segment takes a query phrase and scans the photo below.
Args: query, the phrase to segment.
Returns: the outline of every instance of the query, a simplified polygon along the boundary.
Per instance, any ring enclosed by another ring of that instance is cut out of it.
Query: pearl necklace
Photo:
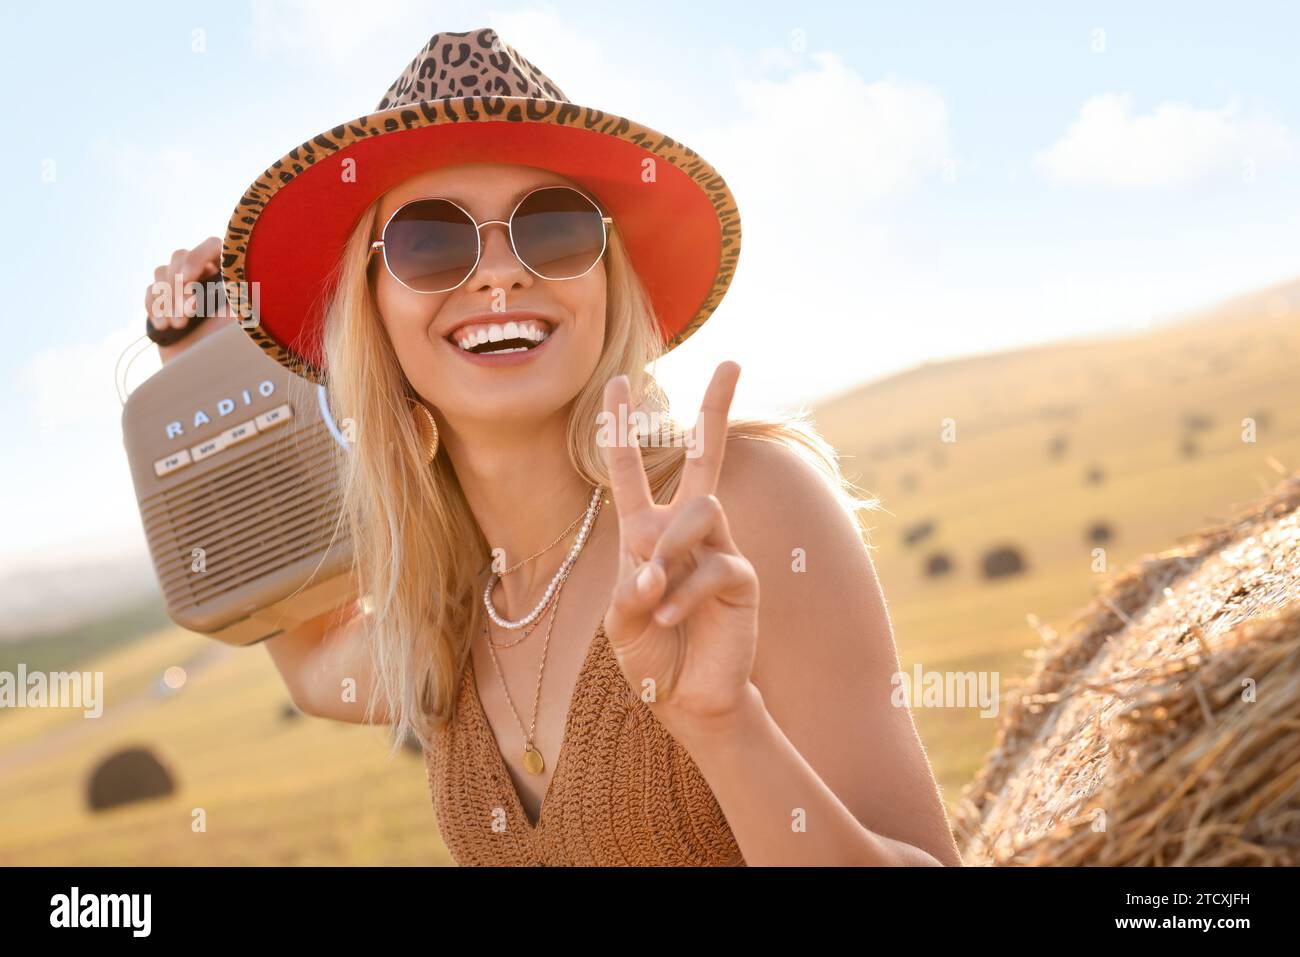
[[[483,594],[484,606],[489,617],[498,627],[509,630],[516,630],[527,626],[537,619],[550,603],[558,584],[564,579],[580,553],[585,544],[600,508],[603,489],[598,485],[594,490],[582,524],[574,543],[564,561],[553,577],[538,605],[526,616],[516,621],[511,621],[504,618],[496,611],[491,597],[496,584],[503,576],[495,571],[489,579]]]

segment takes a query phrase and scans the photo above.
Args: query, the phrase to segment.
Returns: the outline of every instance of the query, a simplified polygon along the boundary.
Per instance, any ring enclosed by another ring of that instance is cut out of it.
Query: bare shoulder
[[[754,672],[756,683],[788,679],[789,669],[823,656],[894,669],[897,659],[884,595],[856,516],[847,506],[829,476],[790,443],[733,435],[728,441],[717,492],[737,548],[754,567],[760,586],[760,638]],[[823,672],[822,679],[838,680],[843,673]],[[815,671],[802,670],[804,680],[814,680]]]
[[[854,517],[844,505],[828,475],[788,442],[732,434],[728,439],[716,495],[725,509],[732,532],[743,553],[746,543],[770,548],[787,545],[786,559],[794,558],[788,550],[799,547],[817,549],[831,544],[859,546],[863,543]]]
[[[847,631],[822,631],[823,642],[856,641],[861,649],[863,631],[877,636],[871,652],[892,659],[893,649],[879,583],[858,520],[827,473],[788,442],[733,436],[728,440],[717,492],[737,547],[757,572],[761,594],[761,615],[770,635],[799,635],[829,609],[838,609],[858,618],[854,637]],[[806,654],[803,642],[781,641],[779,649],[760,639],[756,673],[782,667],[787,654]]]

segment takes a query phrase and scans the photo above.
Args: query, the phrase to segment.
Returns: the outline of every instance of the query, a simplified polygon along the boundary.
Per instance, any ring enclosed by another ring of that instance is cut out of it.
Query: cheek
[[[403,316],[408,309],[406,297],[400,294],[405,291],[385,272],[381,270],[379,277],[375,282],[374,288],[376,306],[391,334],[395,332],[394,328],[399,318]]]
[[[438,294],[424,296],[413,293],[385,274],[375,281],[375,303],[394,348],[400,358],[406,350],[428,344],[427,332],[445,296]]]
[[[584,351],[598,356],[603,346],[605,335],[607,308],[606,281],[603,270],[597,270],[582,280],[581,287],[573,290],[574,300],[571,304],[571,314],[577,318],[584,346]]]

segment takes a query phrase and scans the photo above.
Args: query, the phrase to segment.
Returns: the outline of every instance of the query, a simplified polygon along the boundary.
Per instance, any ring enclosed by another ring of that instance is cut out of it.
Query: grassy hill
[[[85,625],[58,629],[47,633],[0,642],[0,671],[14,671],[19,662],[24,662],[30,671],[55,671],[77,669],[85,661],[137,640],[143,635],[167,626],[170,622],[161,597],[156,595],[148,600],[128,606]]]

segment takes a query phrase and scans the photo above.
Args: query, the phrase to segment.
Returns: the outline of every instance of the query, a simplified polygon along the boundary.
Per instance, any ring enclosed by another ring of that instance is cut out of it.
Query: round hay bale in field
[[[953,563],[949,555],[943,552],[936,552],[927,557],[924,573],[927,578],[936,578],[950,574],[953,569]]]
[[[981,568],[984,579],[996,579],[1021,574],[1025,569],[1025,562],[1019,550],[1013,546],[1006,545],[991,549],[985,553],[981,561]]]
[[[1108,583],[1072,628],[1047,642],[1028,681],[1008,695],[994,747],[961,799],[953,820],[963,859],[968,864],[1055,865],[1300,865],[1300,512],[1300,472],[1237,517],[1193,536],[1187,544],[1146,558]]]
[[[1107,523],[1103,521],[1096,521],[1089,526],[1086,533],[1086,539],[1089,544],[1104,544],[1110,542],[1114,537],[1114,532],[1111,526]]]
[[[915,545],[932,535],[935,530],[935,521],[927,519],[913,524],[903,530],[903,543],[909,547]]]
[[[176,790],[171,773],[151,751],[143,747],[134,747],[117,752],[99,763],[93,771],[87,786],[87,801],[91,811],[101,811],[118,806],[170,795]]]

